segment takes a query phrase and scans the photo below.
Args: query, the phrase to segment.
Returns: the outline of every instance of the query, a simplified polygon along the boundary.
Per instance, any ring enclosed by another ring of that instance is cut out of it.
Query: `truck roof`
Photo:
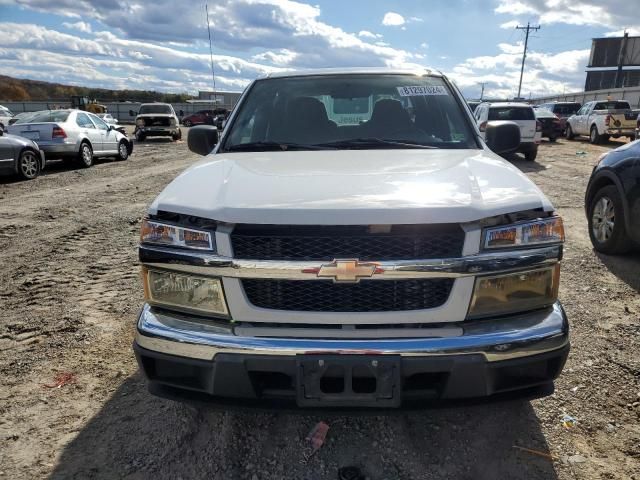
[[[425,67],[406,68],[370,67],[361,67],[357,68],[329,68],[317,69],[297,70],[274,72],[265,75],[260,78],[271,78],[294,77],[325,75],[339,75],[362,74],[388,74],[423,75],[442,76],[441,72],[437,70]]]

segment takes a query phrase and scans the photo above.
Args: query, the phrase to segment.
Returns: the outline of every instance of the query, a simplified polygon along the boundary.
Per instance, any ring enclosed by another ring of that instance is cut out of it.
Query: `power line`
[[[535,27],[530,26],[530,23],[528,22],[526,27],[517,26],[516,29],[521,30],[526,30],[526,34],[523,55],[522,60],[520,77],[518,91],[517,98],[520,98],[523,75],[526,56],[527,51],[529,34],[531,30],[537,30],[541,29],[539,25]]]
[[[216,99],[216,88],[215,77],[213,57],[212,50],[212,45],[211,32],[209,20],[208,8],[208,4],[205,4],[206,17],[207,21],[208,35],[209,39],[210,59],[213,85],[214,97],[214,104]]]

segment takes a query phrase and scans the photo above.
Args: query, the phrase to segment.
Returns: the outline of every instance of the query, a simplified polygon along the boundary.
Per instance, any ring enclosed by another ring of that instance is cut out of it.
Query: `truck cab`
[[[188,138],[189,148],[204,157],[172,181],[152,203],[142,225],[139,252],[146,300],[138,316],[134,350],[152,392],[168,398],[276,408],[285,405],[303,408],[391,408],[478,397],[496,397],[513,392],[545,396],[562,369],[569,350],[568,321],[557,296],[564,235],[562,221],[547,198],[521,171],[497,155],[518,149],[521,129],[512,121],[489,121],[482,136],[457,87],[436,70],[343,69],[271,74],[252,83],[243,94],[221,136],[215,126],[192,126]],[[349,114],[354,121],[336,121]]]

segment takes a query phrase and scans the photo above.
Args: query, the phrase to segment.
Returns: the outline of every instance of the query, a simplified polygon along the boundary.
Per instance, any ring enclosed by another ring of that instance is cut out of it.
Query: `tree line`
[[[181,103],[194,97],[186,93],[175,94],[144,90],[115,90],[75,86],[25,79],[19,79],[0,75],[0,101],[49,101],[68,102],[71,96],[77,95],[89,97],[91,100],[95,99],[101,102],[121,102],[125,101],[140,102],[152,102]]]

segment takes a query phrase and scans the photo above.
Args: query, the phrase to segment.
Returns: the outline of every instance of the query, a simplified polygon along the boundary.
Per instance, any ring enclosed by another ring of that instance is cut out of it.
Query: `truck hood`
[[[550,211],[553,207],[536,185],[510,163],[485,150],[450,150],[396,149],[392,150],[339,150],[235,153],[210,155],[185,171],[170,183],[151,205],[150,214],[167,211],[232,223],[281,224],[406,224],[468,222],[495,215],[539,208]]]

